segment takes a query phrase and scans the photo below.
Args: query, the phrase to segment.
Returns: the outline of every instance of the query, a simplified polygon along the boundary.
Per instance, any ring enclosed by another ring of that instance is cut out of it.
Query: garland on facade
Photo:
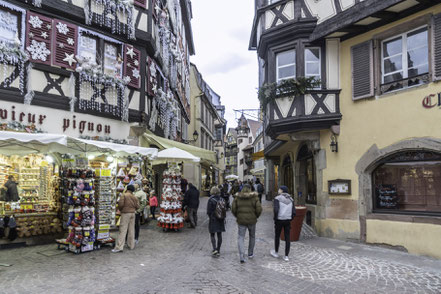
[[[25,64],[28,59],[27,53],[23,51],[20,47],[20,42],[21,41],[17,40],[14,48],[7,45],[3,42],[0,43],[0,62],[3,66],[2,71],[3,69],[3,79],[5,87],[10,87],[10,86],[16,78],[15,74],[15,70],[13,70],[10,77],[7,76],[8,66],[17,66],[19,73],[19,88],[22,95],[24,93],[25,85],[25,76],[24,72]]]
[[[100,14],[95,13],[94,16],[95,16],[94,20],[101,26],[105,26],[111,28],[113,34],[119,34],[123,33],[128,35],[129,39],[136,39],[135,35],[136,29],[135,30],[134,13],[134,7],[133,0],[94,0],[95,5],[103,6],[103,12]],[[87,24],[91,26],[92,20],[90,6],[85,3],[84,7],[85,19]],[[121,27],[118,15],[122,15],[123,20],[127,18],[127,30],[124,24]]]
[[[0,130],[3,131],[13,131],[18,132],[37,133],[44,133],[41,129],[37,129],[35,125],[34,124],[26,125],[20,122],[16,121],[11,121],[13,122],[9,122],[0,124]]]
[[[79,137],[81,139],[97,141],[107,142],[119,144],[127,145],[130,143],[125,139],[112,139],[111,137],[105,136],[85,136],[83,135]]]
[[[318,88],[321,84],[321,81],[315,77],[297,77],[299,78],[282,80],[281,82],[277,83],[264,84],[259,89],[258,93],[258,97],[259,101],[264,113],[266,113],[267,105],[272,102],[276,99],[285,96],[295,97],[300,95],[304,95],[308,89]]]
[[[103,73],[100,65],[90,62],[90,59],[80,56],[76,56],[79,65],[76,69],[79,75],[79,82],[81,86],[85,82],[86,82],[85,86],[86,96],[91,97],[96,93],[100,98],[102,89],[101,86],[106,88],[109,87],[115,88],[117,93],[117,103],[119,107],[113,108],[112,113],[114,116],[121,115],[123,121],[128,121],[128,109],[129,105],[126,93],[127,84],[130,82],[130,77],[121,78],[117,75],[113,76]],[[71,97],[71,109],[76,99]],[[92,107],[98,107],[98,103],[92,103]],[[85,109],[86,107],[80,103],[80,109]],[[121,108],[121,112],[117,114],[117,108]]]

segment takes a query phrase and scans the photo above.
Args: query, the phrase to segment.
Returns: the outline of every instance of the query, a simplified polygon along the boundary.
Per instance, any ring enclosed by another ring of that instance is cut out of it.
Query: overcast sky
[[[255,51],[249,51],[248,46],[254,13],[254,0],[192,0],[193,15],[192,24],[196,55],[191,57],[191,61],[197,66],[204,79],[213,90],[220,95],[222,104],[226,106],[226,118],[228,122],[228,127],[236,127],[235,114],[233,109],[257,109],[259,104],[257,97],[258,78],[257,55]]]

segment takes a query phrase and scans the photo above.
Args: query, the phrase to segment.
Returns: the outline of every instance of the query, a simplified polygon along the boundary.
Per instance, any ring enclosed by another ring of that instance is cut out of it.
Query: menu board
[[[398,208],[398,199],[397,190],[395,185],[388,185],[382,184],[384,185],[379,185],[376,190],[377,200],[377,208],[382,208],[391,209]]]

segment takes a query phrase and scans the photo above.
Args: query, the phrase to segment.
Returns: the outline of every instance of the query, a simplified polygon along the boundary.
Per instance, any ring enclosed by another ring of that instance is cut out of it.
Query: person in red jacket
[[[158,205],[158,201],[156,196],[154,195],[155,191],[153,189],[150,193],[149,203],[150,205],[150,211],[154,220],[156,220],[155,213],[156,208]]]

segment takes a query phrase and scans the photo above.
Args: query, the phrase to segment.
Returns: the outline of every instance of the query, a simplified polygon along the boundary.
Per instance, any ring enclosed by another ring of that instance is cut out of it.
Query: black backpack
[[[224,199],[222,198],[221,198],[218,200],[213,199],[215,202],[216,200],[216,207],[214,213],[215,217],[222,220],[226,218],[226,203]]]

